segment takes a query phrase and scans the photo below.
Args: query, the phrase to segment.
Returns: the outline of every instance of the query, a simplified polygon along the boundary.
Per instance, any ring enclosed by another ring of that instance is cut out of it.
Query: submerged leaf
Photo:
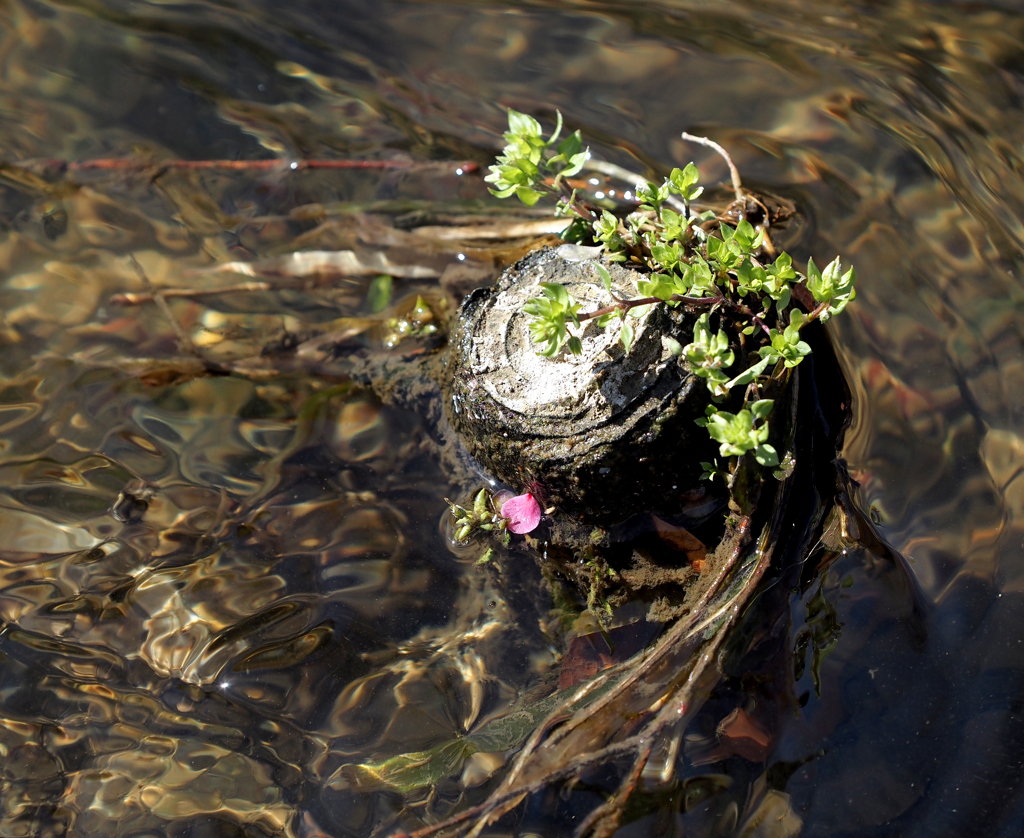
[[[393,286],[393,278],[387,274],[382,274],[377,276],[371,281],[367,293],[367,306],[372,313],[378,313],[387,308],[391,301]]]
[[[456,739],[429,750],[399,755],[377,762],[343,765],[328,781],[328,786],[337,789],[351,789],[363,792],[391,790],[405,794],[434,784],[457,771],[467,757],[477,751],[477,745],[464,739]]]

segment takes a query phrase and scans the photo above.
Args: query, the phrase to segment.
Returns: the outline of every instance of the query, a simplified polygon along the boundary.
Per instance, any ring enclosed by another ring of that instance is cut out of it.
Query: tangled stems
[[[582,352],[581,338],[572,332],[591,319],[604,328],[618,318],[622,346],[629,350],[634,333],[632,322],[653,305],[705,310],[694,327],[693,341],[677,351],[681,362],[694,374],[704,379],[714,403],[699,422],[719,444],[722,457],[740,457],[751,451],[763,467],[779,465],[778,454],[767,441],[772,400],[759,398],[763,387],[800,363],[812,350],[799,334],[810,323],[837,315],[856,297],[854,269],[844,270],[838,257],[821,270],[809,259],[806,275],[796,272],[789,254],[776,252],[767,234],[769,219],[766,213],[756,228],[745,218],[747,199],[732,161],[721,145],[683,133],[685,139],[715,148],[728,162],[740,218],[737,223],[710,210],[695,212],[692,204],[703,194],[695,164],[671,172],[661,185],[640,181],[634,189],[640,206],[622,218],[604,206],[591,203],[569,187],[567,179],[582,169],[588,158],[578,132],[554,148],[561,129],[561,115],[555,133],[545,142],[538,121],[510,110],[506,147],[486,179],[497,197],[517,196],[531,206],[544,194],[560,196],[554,212],[573,219],[562,235],[565,240],[597,245],[608,262],[624,262],[635,272],[638,297],[625,298],[612,293],[610,272],[599,261],[594,264],[611,302],[591,312],[580,312],[580,304],[559,283],[541,283],[541,295],[524,304],[531,333],[540,355],[553,358],[564,349],[576,355]],[[741,407],[735,415],[717,407],[737,388],[744,387]],[[736,376],[727,372],[743,356],[746,368]],[[705,477],[721,473],[716,464],[705,464]],[[711,316],[716,317],[718,329],[712,333]],[[808,311],[792,303],[796,295]]]

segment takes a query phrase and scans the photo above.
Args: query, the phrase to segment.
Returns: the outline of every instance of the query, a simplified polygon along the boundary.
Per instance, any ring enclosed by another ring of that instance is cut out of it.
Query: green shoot
[[[505,198],[515,194],[526,206],[533,206],[543,194],[557,193],[562,178],[573,176],[581,170],[589,152],[583,149],[579,130],[563,140],[554,148],[562,129],[562,116],[558,114],[556,128],[548,140],[544,140],[540,123],[533,117],[508,109],[509,129],[503,136],[507,144],[484,180],[492,184],[491,193],[500,198]]]

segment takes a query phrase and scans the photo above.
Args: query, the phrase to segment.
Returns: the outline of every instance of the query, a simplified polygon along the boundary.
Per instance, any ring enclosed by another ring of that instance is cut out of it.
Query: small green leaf
[[[570,160],[582,151],[582,139],[580,131],[578,130],[565,138],[558,146],[558,151],[565,159]]]
[[[748,384],[763,373],[770,362],[770,358],[766,357],[752,366],[735,378],[728,382],[726,386],[728,388],[735,386],[742,386]]]
[[[580,339],[574,335],[568,338],[566,346],[573,355],[582,355],[582,345]]]
[[[393,284],[393,278],[389,275],[379,275],[372,280],[367,291],[367,306],[372,313],[378,313],[385,309],[390,304],[391,300]]]
[[[531,116],[516,111],[510,108],[508,111],[508,120],[510,133],[520,136],[531,137],[539,137],[541,134],[541,127],[538,121]]]
[[[487,510],[487,506],[488,494],[486,488],[481,488],[474,499],[473,512],[478,518],[484,516]]]
[[[787,286],[780,291],[776,301],[777,310],[781,313],[787,308],[791,300],[791,292],[789,287]]]
[[[632,324],[627,320],[623,320],[620,335],[620,341],[624,349],[628,352],[634,339],[634,332]]]
[[[523,204],[527,206],[531,206],[535,205],[541,196],[541,193],[535,190],[525,186],[519,186],[515,188],[515,192]]]
[[[608,270],[604,266],[599,263],[595,263],[595,267],[602,281],[606,292],[611,294],[612,278]]]
[[[754,402],[750,405],[750,409],[753,416],[758,419],[764,419],[771,413],[774,404],[773,400],[767,399],[763,399]]]
[[[543,293],[551,300],[564,307],[570,306],[570,296],[565,286],[559,283],[540,283]]]
[[[509,197],[516,192],[516,185],[512,185],[507,187],[498,189],[488,188],[489,192],[496,197],[503,199]]]
[[[771,467],[779,465],[778,455],[774,447],[766,443],[758,445],[755,449],[755,458],[759,464],[765,467]]]
[[[601,218],[594,223],[595,237],[600,241],[610,245],[613,239],[618,238],[618,232],[619,222],[617,217],[607,210],[603,210]]]
[[[767,424],[758,427],[754,427],[754,417],[750,410],[744,409],[737,414],[720,411],[709,417],[707,428],[710,436],[720,444],[720,455],[725,456],[740,456],[764,443],[768,435]]]
[[[559,173],[561,177],[570,177],[579,173],[582,169],[586,162],[588,155],[588,151],[583,151],[573,155],[569,159],[569,164],[564,170]]]
[[[560,343],[554,338],[549,338],[546,346],[537,353],[540,355],[549,358],[553,357],[560,350]]]

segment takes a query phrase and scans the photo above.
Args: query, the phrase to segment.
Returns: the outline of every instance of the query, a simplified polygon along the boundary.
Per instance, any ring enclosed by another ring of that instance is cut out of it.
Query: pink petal
[[[501,515],[509,520],[508,528],[512,533],[519,534],[529,533],[538,526],[541,518],[541,509],[539,504],[530,492],[508,499],[500,508]]]

